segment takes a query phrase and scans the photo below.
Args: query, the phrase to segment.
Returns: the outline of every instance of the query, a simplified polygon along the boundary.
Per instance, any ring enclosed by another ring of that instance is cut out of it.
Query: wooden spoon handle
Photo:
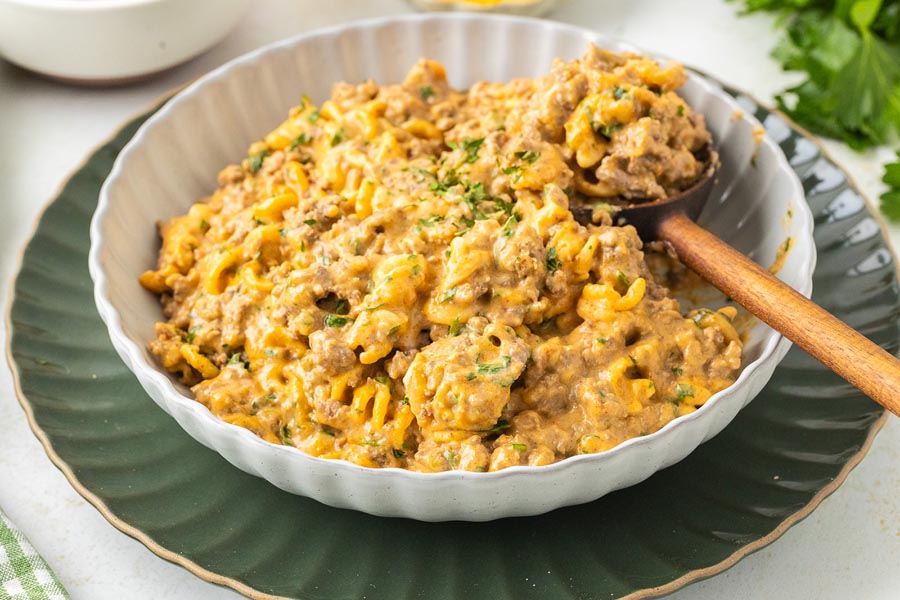
[[[739,252],[683,215],[675,214],[664,218],[658,225],[657,236],[674,247],[681,261],[754,315],[771,326],[871,398],[900,417],[900,361],[856,331],[782,282]]]

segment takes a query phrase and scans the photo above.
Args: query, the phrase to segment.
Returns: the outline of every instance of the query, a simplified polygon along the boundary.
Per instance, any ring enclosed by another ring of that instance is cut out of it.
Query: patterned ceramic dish
[[[570,59],[580,55],[589,41],[616,51],[636,50],[624,43],[561,24],[508,17],[426,15],[353,24],[305,35],[261,49],[214,71],[186,89],[146,122],[121,154],[103,188],[91,229],[92,245],[89,260],[98,308],[117,351],[147,391],[189,434],[247,472],[263,477],[278,487],[332,505],[387,516],[404,516],[424,520],[482,520],[542,513],[558,507],[590,501],[616,489],[629,486],[678,461],[719,431],[763,388],[790,343],[763,325],[756,325],[745,348],[745,366],[735,384],[712,397],[700,411],[674,421],[656,433],[631,440],[605,453],[577,456],[545,467],[515,467],[494,473],[449,472],[428,475],[394,469],[371,470],[345,462],[314,458],[294,449],[264,442],[249,431],[217,420],[164,372],[145,348],[160,314],[157,300],[140,287],[135,276],[154,263],[158,244],[153,223],[183,213],[190,203],[214,189],[218,168],[241,158],[249,144],[274,126],[303,92],[319,102],[329,94],[331,84],[338,80],[396,82],[416,59],[424,55],[445,63],[452,84],[462,88],[479,79],[500,80],[535,76],[547,70],[555,57]],[[694,108],[704,113],[722,155],[721,177],[700,222],[764,265],[771,264],[787,236],[794,241],[779,277],[808,296],[815,260],[811,218],[799,181],[776,143],[759,135],[763,129],[714,83],[693,74],[681,93]]]

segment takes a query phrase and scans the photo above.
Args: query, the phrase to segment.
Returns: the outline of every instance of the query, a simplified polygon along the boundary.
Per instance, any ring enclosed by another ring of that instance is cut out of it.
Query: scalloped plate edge
[[[5,347],[5,355],[12,377],[15,395],[25,414],[29,427],[37,438],[51,462],[59,469],[76,492],[97,509],[112,526],[141,543],[157,556],[182,567],[203,580],[226,587],[255,600],[295,600],[289,597],[266,594],[236,579],[215,573],[180,554],[165,548],[137,527],[117,517],[101,498],[81,483],[72,469],[56,452],[46,434],[35,420],[33,410],[22,389],[18,367],[13,357],[12,342],[12,310],[15,299],[16,283],[20,274],[27,249],[34,238],[48,208],[55,203],[70,180],[87,165],[97,152],[116,139],[130,123],[156,110],[189,83],[166,92],[150,103],[149,107],[134,114],[106,138],[94,146],[80,163],[70,171],[57,187],[50,201],[45,204],[34,219],[27,241],[20,249],[13,268],[4,314],[7,337]],[[787,517],[769,534],[740,548],[720,562],[705,568],[692,570],[664,585],[637,591],[620,598],[620,600],[641,600],[671,593],[690,584],[716,575],[737,564],[740,560],[774,542],[789,529],[807,517],[829,496],[837,490],[866,455],[891,413],[885,410],[871,426],[868,435],[857,453],[848,461],[830,484],[824,487],[802,508]],[[757,105],[780,117],[794,130],[813,143],[825,158],[837,168],[863,200],[872,217],[879,227],[887,249],[896,257],[885,225],[877,209],[860,189],[854,179],[831,155],[822,143],[808,131],[782,112],[763,103],[742,89],[714,78],[718,82],[754,101]],[[690,67],[694,71],[705,75],[704,71]],[[896,275],[900,282],[900,271]]]

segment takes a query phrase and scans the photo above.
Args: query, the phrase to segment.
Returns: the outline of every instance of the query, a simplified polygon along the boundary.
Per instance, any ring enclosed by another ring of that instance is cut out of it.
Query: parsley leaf
[[[882,212],[890,219],[894,221],[900,221],[900,151],[897,154],[897,161],[886,166],[885,172],[883,180],[889,187],[888,191],[882,194],[880,206]]]
[[[900,12],[896,1],[870,0],[844,0],[833,2],[805,0],[742,0],[747,12],[766,10],[780,13],[785,24],[785,35],[771,54],[785,70],[802,72],[805,77],[801,82],[776,96],[778,107],[799,123],[818,134],[838,139],[858,150],[884,143],[900,132]],[[888,183],[892,189],[882,199],[883,212],[890,218],[900,220],[900,186]],[[885,181],[893,176],[886,172]]]
[[[262,167],[264,159],[271,154],[271,150],[264,150],[261,152],[253,155],[249,157],[249,166],[252,172],[255,173]]]
[[[422,100],[427,100],[430,98],[435,96],[435,90],[430,86],[422,86],[420,89],[420,96]]]
[[[556,272],[560,268],[562,264],[557,255],[557,250],[555,247],[551,247],[547,252],[545,260],[545,265],[547,270],[552,274]]]
[[[341,316],[332,314],[329,314],[324,317],[324,324],[328,327],[341,327],[345,325],[353,319],[345,316]]]
[[[462,149],[466,154],[465,162],[469,164],[473,163],[478,159],[478,155],[480,148],[484,142],[484,138],[479,138],[475,139],[469,138],[464,138],[461,145],[451,142],[447,145],[453,149]]]

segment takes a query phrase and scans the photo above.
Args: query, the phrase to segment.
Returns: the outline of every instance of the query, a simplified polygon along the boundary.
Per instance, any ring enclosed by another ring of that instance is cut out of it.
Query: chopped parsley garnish
[[[449,328],[448,335],[455,337],[461,334],[461,327],[459,317],[455,317]]]
[[[278,352],[276,350],[269,348],[268,348],[264,350],[264,354],[268,357],[273,358],[278,356]]]
[[[551,247],[547,252],[545,260],[545,265],[547,270],[552,274],[556,272],[560,268],[562,264],[557,255],[557,250],[555,247]]]
[[[598,338],[597,337],[597,342],[602,345],[606,345],[608,340],[606,338],[602,337]]]
[[[676,375],[680,376],[683,375],[683,369],[680,367],[672,367],[671,371]]]
[[[319,431],[324,434],[334,437],[336,434],[336,430],[333,428],[329,426],[325,425],[320,425]]]
[[[311,138],[305,131],[295,138],[291,143],[289,149],[293,150],[302,145],[308,144],[311,140]]]
[[[522,452],[527,450],[527,445],[518,443],[514,443],[513,442],[512,447],[514,450]]]
[[[406,456],[406,451],[401,449],[393,448],[392,452],[395,458],[402,458]]]
[[[289,426],[285,424],[282,427],[279,433],[280,439],[283,445],[289,445],[294,446],[293,441],[291,437],[290,428]]]
[[[205,232],[206,231],[211,227],[205,219],[200,221],[199,226],[200,230]]]
[[[501,233],[502,237],[508,239],[513,235],[515,228],[518,223],[520,218],[517,213],[512,213],[502,228]]]
[[[267,149],[249,157],[249,165],[252,172],[255,173],[262,167],[264,159],[270,155],[271,155],[271,151]]]
[[[196,334],[202,327],[202,325],[195,325],[189,329],[186,339],[187,343],[191,344],[195,341]]]
[[[504,355],[501,357],[502,363],[481,363],[476,360],[476,366],[479,374],[495,374],[509,367],[512,358],[508,355]]]
[[[475,379],[476,379],[477,375],[473,372],[470,372],[467,376],[467,381],[471,381]]]
[[[540,157],[540,153],[537,153],[531,150],[527,150],[523,151],[518,151],[514,153],[515,157],[529,164],[535,163]]]
[[[311,112],[307,118],[307,121],[311,124],[313,124],[317,122],[321,117],[321,116],[318,110],[315,110]]]
[[[307,219],[303,221],[305,224],[311,227],[314,227],[316,224],[316,219]]]
[[[455,286],[445,291],[441,298],[439,304],[443,304],[451,300],[455,295],[457,291],[457,286]]]
[[[423,101],[435,96],[435,90],[430,86],[422,86],[420,89],[420,96]]]
[[[451,468],[455,468],[459,463],[459,456],[455,452],[449,451],[444,452],[444,457],[447,462]]]
[[[678,400],[682,400],[685,398],[694,398],[694,388],[690,385],[678,383],[676,386],[676,396]]]
[[[600,134],[609,139],[617,130],[621,128],[621,124],[616,123],[614,124],[600,124],[598,128],[596,129]],[[652,119],[652,110],[650,116]]]
[[[334,313],[340,315],[347,315],[349,312],[349,303],[344,299],[339,299],[336,304],[334,309]]]
[[[522,165],[513,165],[506,168],[501,169],[501,172],[505,175],[513,175],[519,173],[522,169]]]
[[[630,288],[631,282],[630,280],[621,270],[617,272],[617,278],[619,282],[623,284],[626,288]]]
[[[441,215],[434,214],[427,219],[421,219],[423,218],[418,219],[419,224],[425,227],[430,227],[434,225],[438,222],[443,221],[445,217]]]
[[[614,99],[619,100],[627,94],[627,90],[619,86],[615,86],[613,89],[613,95]]]
[[[504,419],[499,419],[494,427],[486,431],[489,433],[498,433],[509,428],[511,425],[508,420]]]
[[[250,365],[249,361],[243,360],[241,352],[237,352],[231,355],[227,363],[229,365],[239,365],[243,366],[245,370],[250,371]]]
[[[330,142],[330,146],[334,147],[344,141],[346,133],[343,127],[338,130],[338,131],[332,138]]]
[[[900,220],[900,151],[897,154],[897,162],[890,163],[885,166],[885,171],[882,181],[888,186],[888,190],[880,196],[880,209],[889,219],[896,222]]]
[[[677,111],[678,116],[684,116],[685,113],[685,109],[684,105],[679,105],[678,104]]]
[[[417,167],[411,167],[410,170],[418,174],[423,176],[432,178],[436,177],[434,174],[424,169]]]
[[[396,334],[400,329],[400,325],[396,325],[392,327],[391,327],[387,334],[390,336]]]
[[[379,375],[374,378],[376,382],[377,382],[383,385],[388,386],[390,385],[390,380],[387,376],[383,375]]]
[[[341,327],[345,325],[352,320],[349,317],[331,314],[327,314],[324,319],[324,324],[328,327]]]
[[[478,155],[480,148],[484,142],[484,138],[479,138],[475,139],[469,138],[464,138],[461,145],[453,142],[448,143],[448,146],[452,149],[462,149],[466,154],[465,162],[468,164],[474,163],[478,159]]]

